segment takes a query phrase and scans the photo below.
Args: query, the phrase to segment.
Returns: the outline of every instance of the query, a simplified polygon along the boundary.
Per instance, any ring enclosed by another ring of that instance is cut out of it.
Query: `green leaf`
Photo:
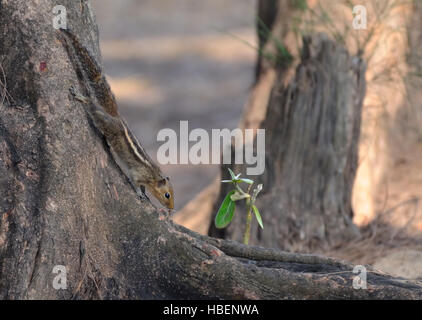
[[[233,180],[223,180],[220,182],[225,183],[233,183]]]
[[[260,214],[258,208],[254,205],[252,205],[252,208],[255,214],[257,220],[259,224],[262,229],[264,228],[263,226],[263,222]]]
[[[231,195],[235,194],[235,190],[231,190],[226,196],[223,201],[221,205],[215,218],[215,224],[216,228],[224,228],[230,223],[233,218],[234,213],[235,209],[235,202],[231,200]]]
[[[241,178],[243,179],[239,179],[239,180],[248,184],[252,184],[251,185],[255,182],[253,180],[245,178]]]
[[[228,170],[232,179],[232,180],[236,180],[236,177],[232,170],[229,168],[228,169]]]

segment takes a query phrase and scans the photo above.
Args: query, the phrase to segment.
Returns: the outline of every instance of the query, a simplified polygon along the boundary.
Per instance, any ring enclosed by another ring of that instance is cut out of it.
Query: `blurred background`
[[[119,1],[107,0],[92,0],[100,33],[100,43],[105,71],[122,113],[151,156],[155,159],[159,144],[156,139],[158,131],[167,127],[179,132],[179,120],[189,120],[189,131],[196,128],[211,129],[236,128],[253,79],[256,51],[242,41],[255,45],[255,24],[256,4],[254,0],[176,0],[123,0]],[[210,184],[219,172],[219,165],[167,165],[162,167],[171,178],[175,189],[175,209],[179,210],[198,193]]]

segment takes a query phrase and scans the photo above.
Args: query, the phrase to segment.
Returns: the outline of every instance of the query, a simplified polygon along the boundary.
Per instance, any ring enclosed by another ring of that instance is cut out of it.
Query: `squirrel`
[[[94,90],[94,94],[98,104],[93,99],[79,93],[72,87],[70,91],[74,98],[86,105],[86,110],[93,122],[96,128],[101,132],[110,148],[113,156],[117,163],[125,174],[129,179],[137,192],[141,191],[144,192],[145,188],[164,206],[171,210],[174,208],[174,197],[173,188],[169,178],[164,175],[158,165],[153,161],[139,142],[130,130],[127,124],[119,114],[115,98],[103,74],[101,69],[89,52],[79,41],[73,33],[67,29],[59,29],[58,36],[65,48],[77,74],[81,86],[89,97],[93,96],[90,91]]]

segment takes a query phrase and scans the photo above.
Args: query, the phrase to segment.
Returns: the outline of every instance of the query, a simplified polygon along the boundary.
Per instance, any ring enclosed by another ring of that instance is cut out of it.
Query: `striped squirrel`
[[[72,87],[70,90],[75,99],[85,104],[87,112],[98,130],[102,133],[111,149],[114,158],[122,170],[130,180],[137,192],[147,190],[163,205],[170,209],[174,209],[174,195],[172,186],[168,177],[164,175],[159,167],[150,157],[145,150],[132,133],[124,120],[119,114],[115,98],[99,66],[86,48],[82,46],[74,34],[68,30],[64,29],[59,29],[58,36],[65,48],[78,76],[81,88],[85,91],[83,95],[79,93]],[[91,98],[86,97],[85,94],[90,97],[94,96],[98,104]]]

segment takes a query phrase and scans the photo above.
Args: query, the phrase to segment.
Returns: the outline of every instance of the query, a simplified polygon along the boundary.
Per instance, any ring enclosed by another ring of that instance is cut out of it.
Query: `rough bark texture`
[[[77,85],[78,81],[51,24],[53,1],[43,0],[0,1],[0,60],[4,73],[0,111],[0,299],[64,299],[227,298],[267,299],[342,298],[422,298],[422,284],[392,278],[368,269],[368,290],[355,290],[352,286],[353,274],[351,265],[319,256],[291,254],[269,249],[246,247],[235,242],[215,239],[200,235],[173,224],[163,216],[146,200],[139,199],[112,159],[104,142],[90,125],[82,106],[70,98],[68,90],[71,85]],[[92,12],[87,1],[62,0],[69,13],[69,26],[99,60],[97,32]],[[64,265],[67,269],[67,289],[55,290],[52,285],[55,275],[52,271],[55,265]]]
[[[365,92],[365,65],[359,57],[350,57],[345,49],[327,38],[323,33],[319,35],[305,38],[301,60],[301,64],[297,67],[296,75],[286,87],[283,83],[285,70],[281,71],[273,89],[265,120],[262,125],[266,132],[266,169],[264,175],[257,178],[257,182],[264,184],[264,193],[257,202],[262,214],[265,228],[263,232],[255,226],[252,230],[251,243],[271,247],[293,250],[307,250],[329,244],[332,245],[349,238],[359,232],[352,222],[351,195],[357,164],[357,151],[362,103]],[[240,241],[244,230],[244,216],[241,208],[230,226],[223,230],[210,229],[210,234]],[[223,185],[216,207],[218,207],[231,186]],[[233,165],[232,169],[236,172],[246,172],[243,166]],[[227,176],[227,166],[222,166],[223,177]]]

